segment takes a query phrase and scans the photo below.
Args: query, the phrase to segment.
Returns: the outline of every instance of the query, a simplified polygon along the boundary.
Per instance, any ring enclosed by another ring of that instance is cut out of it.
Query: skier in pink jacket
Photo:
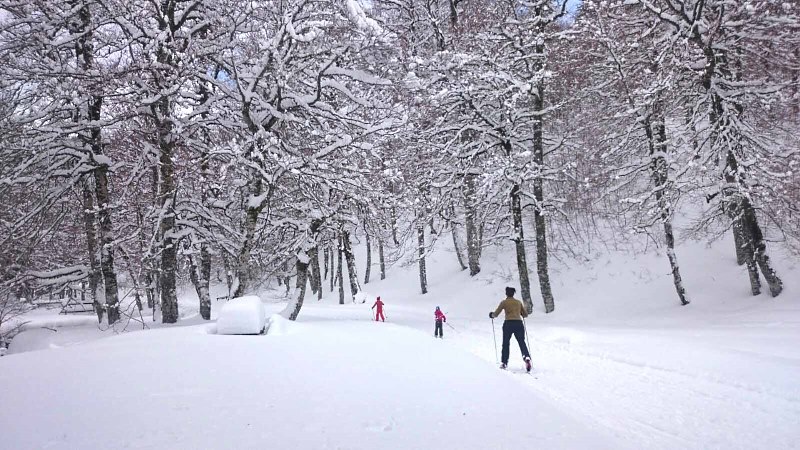
[[[375,309],[377,306],[375,321],[382,320],[380,321],[385,321],[383,310],[384,303],[381,301],[380,297],[377,297],[377,299],[371,309]]]
[[[446,317],[442,311],[440,310],[439,306],[436,306],[435,315],[435,337],[443,338],[443,322],[446,322]]]

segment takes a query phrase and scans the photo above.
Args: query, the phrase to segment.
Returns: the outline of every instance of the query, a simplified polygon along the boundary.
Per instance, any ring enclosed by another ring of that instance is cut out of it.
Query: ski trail
[[[641,448],[699,448],[742,449],[759,447],[768,448],[794,448],[796,441],[787,436],[787,430],[795,429],[800,417],[800,409],[796,401],[745,389],[702,376],[653,368],[583,351],[575,352],[567,346],[544,346],[537,343],[533,345],[541,363],[549,369],[544,377],[546,386],[529,384],[531,388],[574,410],[582,411],[602,425],[616,431],[618,437],[628,439]],[[624,411],[624,415],[616,416],[614,411]]]
[[[606,342],[607,336],[595,334],[596,330],[576,332],[571,338],[568,331],[534,324],[529,320],[527,325],[538,327],[531,335],[530,345],[534,363],[533,378],[510,374],[515,380],[561,408],[583,416],[614,436],[636,448],[649,449],[747,449],[758,448],[785,449],[800,448],[800,391],[795,383],[785,381],[800,376],[800,364],[792,358],[776,358],[754,352],[745,352],[725,346],[698,349],[700,345],[663,331],[655,337],[649,337],[649,330],[625,330],[626,339],[637,343],[633,353],[628,347]],[[447,328],[444,341],[469,351],[491,364],[495,364],[491,324],[448,317],[457,329]],[[418,319],[419,315],[395,310],[395,323],[433,334],[433,325]],[[516,342],[512,342],[509,366],[512,372],[523,367]],[[737,373],[719,362],[737,359],[745,372]],[[676,354],[684,354],[689,363],[675,364]],[[708,353],[720,355],[718,359],[703,359]],[[495,323],[499,347],[500,343],[500,325]],[[605,330],[612,336],[616,330]],[[766,360],[772,365],[763,368]]]

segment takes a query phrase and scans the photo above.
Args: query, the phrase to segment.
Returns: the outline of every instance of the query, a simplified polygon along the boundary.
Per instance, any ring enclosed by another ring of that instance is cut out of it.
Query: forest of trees
[[[752,293],[781,294],[782,282],[768,255],[773,244],[800,254],[800,3],[796,0],[587,0],[574,5],[557,0],[60,0],[0,0],[0,310],[11,310],[39,289],[83,282],[100,321],[115,324],[128,307],[151,308],[155,319],[174,324],[179,318],[176,288],[188,282],[196,289],[203,318],[211,318],[211,283],[226,283],[232,297],[280,282],[292,296],[292,320],[299,315],[304,299],[337,288],[340,303],[353,301],[370,277],[386,278],[387,266],[403,258],[419,264],[420,292],[427,292],[426,255],[442,235],[455,247],[453,262],[474,276],[482,271],[482,253],[487,247],[512,244],[522,300],[530,310],[539,300],[552,313],[558,293],[551,290],[549,260],[562,257],[586,258],[599,249],[622,249],[634,233],[661,247],[672,269],[677,303],[689,304],[691,294],[683,287],[674,218],[689,217],[681,238],[715,239],[732,232],[731,257],[747,268]],[[367,246],[368,258],[380,262],[380,274],[356,265],[354,245]]]

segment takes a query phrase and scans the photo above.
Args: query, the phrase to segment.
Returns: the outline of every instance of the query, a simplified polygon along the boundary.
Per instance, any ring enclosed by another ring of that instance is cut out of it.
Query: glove
[[[490,319],[493,319],[494,318],[494,314],[495,313],[491,312],[489,314]]]

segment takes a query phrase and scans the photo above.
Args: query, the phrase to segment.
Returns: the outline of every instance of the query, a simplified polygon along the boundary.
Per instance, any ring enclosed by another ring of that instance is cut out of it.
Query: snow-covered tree
[[[13,93],[15,108],[12,121],[21,126],[23,131],[16,141],[18,150],[0,184],[25,189],[42,189],[48,191],[15,226],[26,227],[27,220],[35,220],[70,197],[70,192],[78,185],[82,191],[79,207],[84,210],[86,243],[89,256],[89,281],[91,294],[98,306],[102,303],[111,324],[119,319],[118,290],[114,254],[113,202],[109,178],[115,162],[107,155],[103,132],[115,119],[103,113],[110,97],[122,95],[116,88],[116,64],[120,51],[107,9],[99,2],[88,0],[73,0],[66,2],[3,2],[0,7],[7,15],[0,37],[2,41],[4,86]]]
[[[797,164],[795,153],[789,150],[787,143],[774,139],[770,129],[758,120],[760,112],[769,110],[773,104],[781,102],[780,93],[791,85],[791,79],[771,79],[763,75],[760,69],[765,64],[789,68],[784,73],[791,74],[796,64],[789,49],[796,48],[800,26],[795,3],[772,5],[768,2],[732,2],[720,0],[682,0],[656,1],[641,0],[634,3],[666,25],[672,40],[682,44],[685,64],[694,72],[695,94],[688,105],[688,121],[696,134],[696,164],[705,175],[701,186],[711,207],[705,212],[704,221],[709,222],[724,216],[733,229],[738,252],[742,251],[748,270],[753,295],[760,293],[759,269],[767,282],[772,296],[778,296],[784,288],[768,257],[763,227],[764,217],[763,208],[772,205],[794,209],[793,200],[783,194],[787,191],[783,187],[790,178],[790,167]]]

